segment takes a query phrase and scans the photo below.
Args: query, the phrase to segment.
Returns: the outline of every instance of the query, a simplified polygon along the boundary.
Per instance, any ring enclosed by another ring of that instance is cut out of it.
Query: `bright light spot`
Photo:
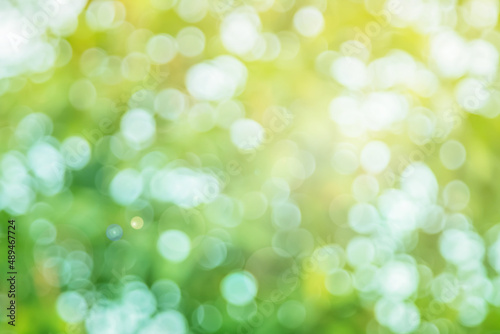
[[[486,297],[489,303],[495,306],[495,307],[499,307],[500,305],[500,276],[498,276],[491,280],[492,285],[492,289],[490,294]],[[497,271],[498,273],[498,268]]]
[[[446,30],[440,32],[432,37],[430,48],[430,56],[431,62],[436,68],[443,78],[458,78],[465,74],[469,65],[469,53],[470,49],[465,40],[455,32],[450,30]]]
[[[156,63],[160,64],[164,64],[169,62],[176,56],[177,52],[177,43],[175,39],[171,36],[167,34],[159,34],[161,35],[156,35],[150,38],[146,46],[146,51],[151,60]]]
[[[461,303],[458,310],[458,316],[460,323],[467,327],[475,327],[481,324],[485,319],[488,314],[489,309],[487,304],[483,298],[472,296],[468,296]]]
[[[159,92],[156,97],[154,103],[154,108],[157,113],[163,118],[169,120],[176,120],[184,112],[186,108],[188,103],[187,98],[183,93],[176,89],[166,89]]]
[[[136,229],[140,229],[142,228],[144,224],[144,220],[140,217],[138,216],[131,218],[131,222],[130,224],[132,228]]]
[[[82,321],[85,317],[88,309],[88,305],[84,297],[79,293],[74,291],[62,292],[58,297],[56,305],[58,315],[66,322],[69,323],[78,323]]]
[[[230,303],[236,305],[245,305],[251,302],[255,297],[257,293],[257,282],[253,276],[249,272],[241,271],[242,272],[237,272],[227,275],[221,282],[221,287],[220,285],[222,296]]]
[[[412,333],[419,327],[421,319],[420,318],[420,313],[417,307],[412,302],[403,302],[386,299],[380,299],[375,306],[375,315],[379,323],[389,328],[394,333],[401,334]]]
[[[75,170],[79,170],[86,166],[90,160],[91,156],[91,149],[89,144],[86,139],[79,136],[73,136],[64,140],[61,146],[61,153],[63,157],[68,168]]]
[[[123,230],[120,225],[114,224],[112,224],[108,226],[106,230],[106,235],[110,240],[115,241],[120,240],[123,234]]]
[[[377,174],[383,171],[387,166],[390,160],[391,154],[389,147],[384,142],[378,141],[372,141],[365,145],[361,152],[360,159],[361,165],[368,173]]]
[[[312,6],[303,7],[296,12],[293,19],[293,23],[296,30],[302,35],[306,37],[314,37],[318,35],[323,31],[324,27],[324,19],[322,13],[316,8]]]
[[[126,169],[117,173],[111,182],[109,190],[111,196],[116,203],[123,205],[128,205],[135,201],[140,195],[143,189],[143,181],[140,173],[133,169]]]
[[[394,0],[389,0],[385,2],[386,10],[390,11],[389,18],[390,23],[394,25],[399,27],[403,27],[410,23],[417,21],[420,16],[422,11],[424,8],[424,2],[421,0],[408,0],[404,1]],[[392,10],[391,8],[396,8]]]
[[[46,194],[56,194],[62,189],[65,175],[65,164],[63,158],[57,149],[49,143],[41,141],[32,146],[27,153],[28,164],[40,182],[39,186],[41,191]]]
[[[409,53],[397,49],[391,51],[385,56],[371,61],[368,67],[368,71],[370,77],[369,81],[374,88],[384,90],[396,86],[412,86],[412,81],[415,77],[420,67],[424,67],[423,65],[419,66],[414,59]]]
[[[352,292],[352,279],[349,273],[342,269],[336,269],[331,272],[325,279],[325,284],[326,288],[332,295],[339,296],[347,295]]]
[[[156,310],[156,300],[153,294],[144,286],[127,286],[135,283],[130,283],[125,286],[125,291],[122,296],[122,301],[125,306],[133,313],[135,317],[140,318],[146,318],[151,316]]]
[[[455,229],[444,230],[439,241],[439,248],[442,256],[449,262],[457,266],[465,266],[470,265],[482,260],[485,253],[484,245],[482,239],[475,233],[468,231],[463,231]]]
[[[251,150],[256,148],[260,146],[264,140],[265,132],[262,126],[257,122],[251,119],[239,119],[232,123],[230,130],[230,134],[232,143],[238,148],[242,150]]]
[[[404,120],[408,112],[408,102],[402,95],[391,92],[375,92],[369,94],[363,103],[360,110],[364,117],[365,118],[366,126],[370,129],[377,131],[390,128],[390,126],[397,122]]]
[[[331,70],[332,75],[335,79],[338,82],[347,88],[353,90],[357,90],[361,89],[366,86],[368,81],[368,77],[367,70],[365,65],[360,59],[353,57],[340,57],[335,60],[332,65]]]
[[[12,78],[14,82],[19,82],[19,75],[45,72],[51,69],[56,60],[56,52],[55,48],[62,32],[56,30],[56,24],[54,24],[54,31],[50,33],[48,17],[43,10],[38,9],[34,3],[12,4],[9,3],[2,7],[0,14],[0,36],[2,36],[0,43],[0,79],[5,78]],[[73,29],[76,18],[85,5],[85,1],[75,1],[70,4],[66,3],[70,11],[64,15],[57,15],[51,19],[53,23],[66,22],[70,21],[70,25]],[[34,17],[36,21],[41,21],[42,25],[34,25],[31,21]]]
[[[51,134],[53,129],[52,120],[46,115],[42,113],[32,113],[24,117],[18,124],[15,131],[15,135],[19,143],[25,146],[30,146],[43,137]]]
[[[436,177],[430,168],[422,162],[416,162],[409,165],[403,170],[401,180],[401,189],[412,199],[421,204],[425,204],[434,203],[437,199],[439,187]],[[398,201],[395,198],[394,201]]]
[[[153,116],[148,112],[142,109],[133,109],[126,112],[123,116],[120,123],[120,130],[124,137],[131,146],[135,148],[142,148],[149,145],[154,138],[156,131],[156,123]]]
[[[484,107],[490,99],[491,94],[484,82],[474,78],[466,78],[457,83],[455,90],[455,98],[459,105],[467,111],[470,112],[475,112]]]
[[[221,101],[232,97],[239,94],[241,89],[246,85],[247,71],[245,65],[238,60],[230,56],[220,56],[211,61],[207,61],[195,65],[188,70],[186,77],[186,85],[189,92],[192,96],[199,100],[216,101]]]
[[[157,248],[161,255],[166,259],[172,262],[181,262],[185,260],[188,256],[190,252],[191,248],[191,243],[189,238],[184,232],[177,230],[169,230],[163,232],[158,239]]]
[[[443,164],[447,169],[454,170],[458,169],[462,166],[466,159],[466,152],[464,146],[459,142],[455,140],[449,140],[442,145],[440,149],[440,159]]]
[[[330,103],[329,110],[330,114],[330,118],[343,127],[346,126],[353,126],[362,127],[360,123],[362,122],[362,116],[360,112],[360,102],[356,97],[352,96],[337,96]]]
[[[260,38],[260,20],[258,15],[254,11],[249,9],[251,7],[244,7],[234,11],[225,17],[221,25],[221,37],[224,47],[231,52],[240,55],[244,55],[250,52],[257,44]]]
[[[21,184],[11,183],[5,183],[7,184],[0,185],[0,189],[5,193],[3,194],[0,193],[0,206],[10,214],[13,215],[21,215],[26,213],[30,209],[33,202],[35,198],[35,194],[32,189],[28,186]]]
[[[187,57],[195,57],[201,54],[205,47],[205,36],[202,30],[201,30],[196,27],[187,27],[180,30],[176,37],[179,52],[183,55]]]
[[[494,0],[470,0],[460,7],[464,8],[463,9],[463,13],[468,24],[476,28],[482,29],[491,28],[495,27],[497,23],[499,12],[499,6],[498,1]]]
[[[152,197],[162,202],[169,202],[174,203],[184,208],[194,207],[202,203],[206,203],[210,202],[216,198],[221,190],[219,182],[214,176],[186,168],[181,167],[173,169],[163,169],[156,172],[152,177],[150,183],[150,191]]]
[[[491,80],[493,73],[496,73],[498,67],[499,55],[498,51],[491,43],[480,39],[469,42],[470,53],[471,53],[469,65],[469,72],[471,75],[483,77]]]
[[[415,293],[418,286],[419,275],[414,264],[400,261],[390,261],[383,266],[380,270],[379,277],[379,283],[381,292],[385,297],[399,300],[403,300],[409,297],[414,293]]]
[[[188,334],[188,325],[186,320],[184,316],[179,312],[175,310],[167,310],[163,312],[156,314],[154,317],[139,333],[140,334],[166,333],[171,334]]]

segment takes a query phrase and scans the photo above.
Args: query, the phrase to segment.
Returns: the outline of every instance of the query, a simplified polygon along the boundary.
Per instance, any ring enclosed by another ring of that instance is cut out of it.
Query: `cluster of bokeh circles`
[[[24,333],[159,334],[210,333],[276,333],[403,334],[500,333],[500,227],[498,209],[500,189],[496,181],[499,146],[495,139],[500,127],[499,59],[498,0],[93,0],[49,0],[0,3],[0,77],[1,121],[0,206],[2,217],[15,217],[18,222],[19,305],[19,330]],[[0,300],[8,301],[3,290]]]

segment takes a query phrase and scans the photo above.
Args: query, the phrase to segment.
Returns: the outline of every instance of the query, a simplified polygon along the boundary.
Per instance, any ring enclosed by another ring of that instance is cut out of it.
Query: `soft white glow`
[[[377,210],[373,205],[365,203],[360,203],[351,207],[350,211],[349,209],[348,220],[349,226],[355,231],[359,233],[366,234],[375,231],[380,222],[380,218],[379,214]]]
[[[213,60],[200,63],[195,65],[188,70],[186,77],[186,85],[189,92],[192,96],[200,100],[219,101],[230,98],[238,94],[240,89],[243,88],[246,82],[247,72],[245,65],[235,58],[228,56],[220,56]]]
[[[157,248],[161,255],[166,259],[172,262],[181,262],[185,260],[188,256],[190,252],[191,248],[191,243],[189,238],[184,232],[177,230],[169,230],[164,232],[159,236],[157,244]]]
[[[439,242],[440,251],[443,257],[449,262],[458,266],[466,266],[477,261],[482,261],[485,251],[483,242],[479,236],[473,232],[454,229],[450,229],[443,232]]]
[[[360,158],[361,166],[368,172],[373,174],[377,174],[383,171],[387,166],[390,160],[391,154],[389,147],[383,142],[379,141],[371,141],[362,149]]]
[[[73,136],[64,140],[61,146],[61,153],[65,161],[67,166],[71,169],[75,170],[79,170],[86,166],[90,160],[91,156],[91,149],[89,144],[86,139],[79,136]]]
[[[368,75],[366,67],[364,63],[360,59],[353,57],[340,57],[333,62],[331,69],[332,76],[341,84],[347,88],[354,90],[363,89],[361,88],[365,87],[368,81]]]
[[[443,164],[447,169],[454,170],[458,169],[462,166],[466,159],[466,152],[464,146],[459,142],[455,140],[449,140],[442,145],[440,149],[440,159]]]
[[[232,143],[238,148],[244,150],[249,150],[254,149],[260,146],[263,142],[265,133],[263,127],[257,122],[253,120],[249,119],[241,119],[234,121],[230,128],[230,134]]]
[[[139,196],[143,189],[143,181],[141,175],[136,170],[132,169],[125,169],[116,174],[111,182],[110,187],[110,193],[115,202],[122,205],[128,205],[135,201]]]
[[[148,112],[142,109],[133,109],[126,112],[123,116],[120,123],[120,129],[122,134],[129,144],[130,144],[134,147],[141,148],[147,146],[154,137],[156,132],[156,123],[152,115]]]
[[[303,7],[296,12],[293,19],[293,23],[296,30],[302,35],[306,37],[314,37],[318,35],[323,31],[324,27],[324,19],[322,13],[315,7],[311,6]]]
[[[221,25],[221,39],[225,48],[231,52],[240,55],[244,55],[250,52],[256,45],[259,40],[260,20],[258,15],[254,11],[249,9],[249,7],[244,7],[234,11],[225,17]]]
[[[163,202],[171,202],[185,208],[195,207],[202,203],[206,203],[210,202],[216,198],[221,190],[218,179],[211,175],[194,170],[182,167],[176,168],[167,168],[157,171],[152,177],[149,185],[151,196],[157,200]]]
[[[205,36],[202,30],[198,28],[193,26],[194,27],[187,27],[180,30],[176,37],[179,52],[183,55],[187,57],[193,57],[197,56],[202,53],[205,47]]]
[[[154,108],[157,113],[163,118],[169,120],[175,120],[184,112],[186,108],[188,103],[187,98],[183,93],[176,89],[169,88],[161,91],[157,94],[154,103]]]
[[[176,56],[177,52],[177,41],[171,36],[167,34],[159,34],[161,35],[156,35],[150,38],[146,46],[146,52],[153,62],[160,64],[164,64],[169,62]]]
[[[237,272],[227,275],[222,281],[220,286],[222,295],[229,303],[236,305],[245,305],[249,303],[253,300],[257,293],[257,281],[250,273],[245,271],[240,271],[242,272]]]
[[[391,261],[386,264],[380,269],[379,278],[379,283],[381,291],[385,297],[401,300],[403,300],[411,296],[417,289],[419,278],[418,272],[413,264],[395,260],[397,261]]]
[[[453,31],[445,30],[434,35],[431,40],[430,53],[431,60],[434,65],[443,78],[457,78],[463,75],[466,71],[469,65],[470,50],[469,47],[463,38]]]
[[[480,76],[490,79],[493,79],[498,67],[499,55],[498,51],[490,42],[480,39],[469,42],[470,53],[469,72],[471,75]]]

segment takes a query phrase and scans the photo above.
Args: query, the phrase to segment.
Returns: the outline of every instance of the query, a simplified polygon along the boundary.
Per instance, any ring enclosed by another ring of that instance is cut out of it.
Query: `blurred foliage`
[[[2,316],[2,333],[353,333],[500,333],[500,229],[498,213],[499,134],[500,99],[497,73],[500,48],[497,0],[330,0],[219,0],[53,1],[12,1],[0,5],[0,176],[0,218],[6,223],[0,233],[4,252],[7,246],[7,219],[16,218],[17,320],[13,329]],[[9,302],[2,284],[1,305]]]

